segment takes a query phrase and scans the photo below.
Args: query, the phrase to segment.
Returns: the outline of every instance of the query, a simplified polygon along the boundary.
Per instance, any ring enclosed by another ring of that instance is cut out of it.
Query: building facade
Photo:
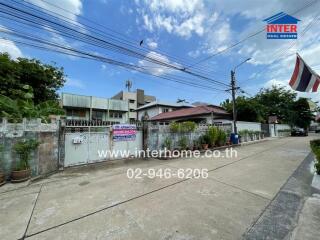
[[[186,121],[192,121],[198,123],[208,124],[212,124],[219,121],[231,119],[231,115],[223,108],[219,106],[212,105],[209,105],[205,106],[199,106],[191,108],[187,108],[169,112],[164,112],[157,115],[149,119],[154,122],[158,122],[167,123],[175,121],[179,122]]]
[[[151,118],[161,113],[169,112],[174,111],[179,109],[195,107],[193,105],[186,103],[172,103],[163,101],[159,101],[157,100],[145,105],[140,107],[136,109],[138,121],[142,121],[144,119],[146,120]]]
[[[129,101],[128,102],[129,116],[128,115],[129,119],[130,122],[134,122],[138,120],[138,116],[136,110],[140,107],[144,105],[152,102],[156,100],[157,99],[153,96],[147,95],[144,94],[144,90],[140,89],[138,89],[134,92],[126,92],[122,91],[113,96],[112,99]]]
[[[61,104],[66,113],[66,120],[77,120],[98,121],[102,121],[110,124],[121,123],[128,123],[129,115],[129,108],[128,101],[124,100],[111,99],[105,98],[72,94],[66,93],[62,93],[61,100]]]

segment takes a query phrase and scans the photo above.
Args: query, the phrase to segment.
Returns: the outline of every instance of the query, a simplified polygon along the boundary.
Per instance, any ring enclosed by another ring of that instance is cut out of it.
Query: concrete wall
[[[14,149],[14,145],[19,141],[24,140],[34,139],[40,142],[39,147],[31,154],[31,158],[29,162],[31,167],[32,172],[32,176],[42,175],[58,170],[58,164],[59,153],[58,142],[59,138],[58,123],[44,124],[39,121],[24,121],[24,123],[12,124],[5,121],[0,124],[0,142],[4,147],[4,149],[0,156],[2,160],[2,166],[7,177],[9,178],[11,172],[16,166],[19,160],[19,156],[15,153]]]

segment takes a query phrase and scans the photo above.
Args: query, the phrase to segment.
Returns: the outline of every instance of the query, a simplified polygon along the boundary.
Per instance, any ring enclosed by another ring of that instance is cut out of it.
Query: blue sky
[[[78,0],[26,0],[33,4],[62,15],[69,17],[80,24],[84,24],[83,17],[120,33],[138,47],[142,39],[150,54],[154,54],[163,61],[174,64],[181,64],[180,59],[188,63],[193,63],[205,58],[227,47],[264,27],[263,19],[282,11],[290,14],[303,7],[307,2],[296,0],[285,1],[281,0],[258,1],[254,0],[241,1],[231,0],[226,1],[208,0],[139,0],[133,1],[117,0],[94,0],[90,1]],[[320,72],[320,47],[319,43],[320,37],[319,21],[314,20],[320,7],[319,0],[310,7],[306,8],[293,15],[301,20],[298,26],[300,33],[311,21],[312,25],[309,30],[303,34],[298,35],[298,40],[267,40],[265,32],[253,37],[234,48],[210,59],[198,66],[203,71],[210,71],[210,78],[229,84],[230,78],[230,71],[233,67],[246,58],[251,57],[250,61],[237,70],[237,81],[242,88],[250,94],[254,94],[261,88],[276,84],[288,87],[288,82],[294,67],[295,56],[293,55],[297,50],[308,64],[315,67],[316,71]],[[40,59],[48,64],[54,62],[59,66],[63,67],[67,76],[67,83],[61,91],[82,94],[106,97],[111,97],[119,91],[124,89],[125,82],[128,78],[133,81],[133,89],[140,88],[145,89],[146,94],[154,95],[161,100],[175,101],[179,98],[185,99],[191,102],[197,101],[208,102],[218,104],[225,99],[230,97],[228,92],[199,89],[102,63],[39,50],[19,45],[9,40],[1,41],[0,51],[7,51],[14,57],[20,56]],[[88,51],[104,54],[112,58],[143,66],[151,67],[153,73],[160,76],[165,73],[177,74],[168,68],[158,68],[142,59],[128,58],[103,49],[93,48],[82,43],[56,35],[39,30],[39,36],[45,36],[52,41]],[[36,33],[30,29],[24,28],[0,17],[0,25],[4,28],[9,29],[13,27]],[[320,100],[319,93],[304,93],[299,96],[310,97],[315,100]],[[47,2],[60,6],[56,8]],[[195,83],[203,81],[194,78]]]

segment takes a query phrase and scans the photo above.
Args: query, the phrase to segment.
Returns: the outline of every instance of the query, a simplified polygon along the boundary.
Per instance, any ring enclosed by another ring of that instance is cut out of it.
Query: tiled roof
[[[199,106],[191,108],[189,108],[162,113],[155,116],[150,119],[153,120],[163,120],[170,119],[181,118],[190,116],[205,115],[212,114],[210,113],[221,115],[228,115],[228,112],[221,107],[212,105],[208,106]]]

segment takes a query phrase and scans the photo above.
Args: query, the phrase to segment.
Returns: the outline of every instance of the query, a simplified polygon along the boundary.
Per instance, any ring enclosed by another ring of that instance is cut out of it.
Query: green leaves
[[[14,100],[4,95],[0,95],[0,107],[1,111],[0,113],[0,117],[5,117],[9,120],[15,122],[19,122],[24,118],[31,119],[40,118],[44,121],[48,120],[49,115],[53,114],[58,115],[63,115],[64,113],[63,109],[59,105],[56,101],[46,101],[41,103],[37,105],[34,105],[33,101],[30,99],[25,100],[21,99]]]
[[[180,122],[182,123],[174,122],[170,123],[169,127],[171,132],[176,133],[180,132],[181,133],[189,133],[194,131],[196,127],[196,123],[191,121],[187,121],[185,122]]]
[[[13,99],[28,99],[32,98],[36,104],[49,100],[57,100],[58,98],[56,91],[62,87],[66,81],[64,73],[62,68],[57,68],[54,64],[52,65],[44,64],[37,60],[33,59],[19,58],[16,60],[11,59],[8,54],[0,54],[0,80],[1,84],[0,89],[0,94],[7,96]],[[32,92],[28,91],[33,88]]]
[[[20,161],[17,163],[16,170],[24,170],[30,168],[29,162],[31,151],[35,150],[39,145],[41,143],[33,139],[29,139],[29,140],[20,141],[15,144],[14,147],[15,152],[20,155]]]
[[[294,91],[288,90],[283,87],[275,86],[270,87],[272,88],[262,88],[256,96],[250,98],[242,97],[237,97],[236,101],[237,113],[237,120],[242,121],[258,122],[262,122],[266,123],[269,116],[277,116],[279,123],[285,123],[305,128],[310,125],[310,122],[313,117],[307,99],[299,98],[298,100],[296,99],[297,95]],[[227,99],[221,105],[230,113],[232,113],[232,102]]]

